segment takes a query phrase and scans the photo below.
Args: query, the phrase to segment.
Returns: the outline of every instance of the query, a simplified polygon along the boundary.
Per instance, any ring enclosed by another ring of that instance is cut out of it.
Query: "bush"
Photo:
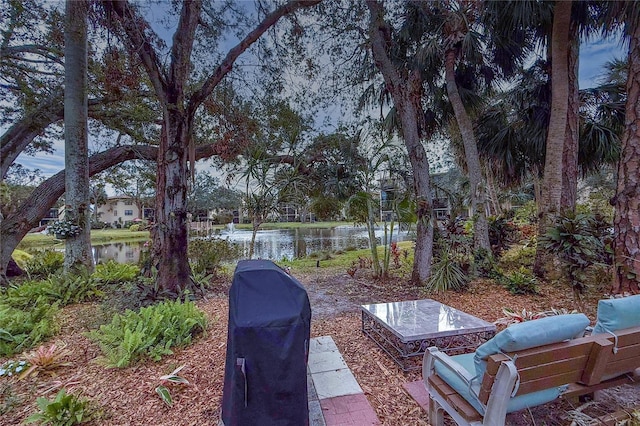
[[[92,276],[95,279],[103,283],[118,283],[135,281],[140,273],[139,267],[135,265],[129,264],[118,263],[110,259],[108,262],[96,265],[96,269]]]
[[[508,270],[516,270],[523,267],[531,268],[534,262],[536,250],[534,246],[524,245],[526,246],[519,246],[513,247],[503,253],[499,261],[502,268]]]
[[[81,423],[88,420],[88,415],[89,401],[72,394],[67,394],[64,388],[58,392],[53,400],[49,400],[43,397],[39,397],[36,402],[40,411],[28,417],[25,423],[31,423],[38,422],[42,424],[56,426],[69,426]]]
[[[521,206],[515,209],[513,220],[520,225],[537,223],[537,209],[535,199],[527,202]]]
[[[449,251],[445,249],[440,252],[440,256],[433,265],[430,277],[426,287],[428,292],[444,292],[448,290],[461,291],[466,289],[469,283],[468,275],[464,271],[462,267],[451,255]]]
[[[103,362],[109,367],[125,367],[143,357],[148,357],[156,361],[160,360],[163,355],[173,354],[171,348],[177,346],[185,346],[191,343],[193,337],[206,329],[206,321],[204,313],[197,308],[192,302],[168,301],[141,309],[137,312],[128,310],[122,315],[116,314],[110,324],[102,325],[99,329],[87,333],[88,337],[98,343],[104,355]]]
[[[129,230],[132,232],[135,232],[140,231],[141,225],[139,224],[131,224],[133,225],[129,226]]]
[[[502,276],[500,280],[510,293],[515,295],[520,294],[522,295],[527,294],[537,294],[537,280],[531,271],[523,267],[505,276]]]
[[[25,281],[20,285],[11,287],[6,291],[5,301],[14,307],[25,309],[32,305],[34,300],[41,300],[45,303],[50,303],[59,302],[60,305],[65,306],[74,303],[95,300],[103,296],[102,283],[97,279],[85,273],[73,274],[74,275],[58,273],[52,275],[47,279],[39,281]]]
[[[497,258],[502,254],[502,252],[508,248],[510,244],[517,240],[518,229],[514,224],[503,217],[500,216],[496,217],[489,217],[488,220],[489,229],[488,230],[491,249],[493,256]]]
[[[0,302],[0,356],[10,356],[33,347],[45,339],[53,335],[57,332],[57,325],[55,321],[55,316],[58,311],[58,305],[55,303],[51,304],[41,297],[31,302],[31,307],[27,308],[14,307],[4,301]]]
[[[64,261],[64,253],[52,250],[39,250],[34,253],[32,258],[27,261],[25,271],[32,277],[45,277],[57,272],[63,267]]]
[[[563,261],[567,275],[575,292],[581,293],[585,289],[584,271],[590,266],[596,263],[612,263],[611,251],[608,246],[613,238],[608,230],[610,226],[600,217],[590,213],[580,213],[566,212],[557,218],[556,225],[539,238],[538,242],[546,251],[557,256]]]
[[[212,238],[210,239],[197,239],[189,242],[188,253],[193,272],[199,274],[204,273],[216,276],[222,262],[227,261],[232,261],[237,259],[241,256],[241,251],[239,246],[227,240],[218,238]]]
[[[12,258],[21,269],[25,270],[27,266],[27,264],[33,257],[32,255],[24,251],[16,249],[17,250],[14,250],[12,254]]]

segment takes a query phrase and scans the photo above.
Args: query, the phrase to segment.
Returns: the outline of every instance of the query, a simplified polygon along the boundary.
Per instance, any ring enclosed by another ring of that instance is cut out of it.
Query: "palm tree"
[[[381,1],[367,0],[367,5],[370,11],[369,32],[374,62],[384,79],[386,89],[390,95],[397,110],[402,137],[406,146],[413,173],[414,190],[416,195],[417,215],[416,244],[412,277],[412,281],[421,284],[426,283],[430,275],[433,250],[433,242],[434,222],[428,159],[422,141],[426,130],[425,115],[422,106],[423,84],[425,80],[419,69],[412,62],[406,51],[401,50],[393,29],[385,17],[385,7]]]

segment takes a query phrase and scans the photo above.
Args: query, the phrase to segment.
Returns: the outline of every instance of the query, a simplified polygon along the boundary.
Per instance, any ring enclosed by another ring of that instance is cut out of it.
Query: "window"
[[[125,216],[133,216],[133,210],[125,210],[124,213]]]
[[[133,205],[133,201],[131,200],[127,200],[123,203],[128,206]]]
[[[113,210],[113,214],[114,216],[118,216],[118,214],[117,210]]]

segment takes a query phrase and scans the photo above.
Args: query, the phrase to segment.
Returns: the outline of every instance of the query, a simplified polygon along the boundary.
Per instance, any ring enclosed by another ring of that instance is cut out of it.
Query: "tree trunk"
[[[367,228],[369,239],[374,273],[374,277],[377,278],[381,277],[381,269],[378,254],[377,245],[377,241],[375,236],[374,221],[374,213],[373,204],[371,199],[368,195],[366,200],[367,210]]]
[[[387,37],[391,33],[384,19],[384,8],[381,2],[374,0],[367,0],[367,4],[370,11],[370,22],[369,29],[371,40],[371,46],[376,67],[380,70],[400,118],[402,129],[402,135],[409,157],[413,173],[413,179],[417,210],[417,220],[416,239],[412,277],[412,281],[418,285],[425,284],[430,276],[432,258],[434,225],[433,206],[430,185],[429,164],[426,153],[421,141],[420,128],[424,115],[421,105],[422,85],[422,80],[418,71],[410,71],[406,77],[402,77],[401,72],[407,72],[402,69],[398,69],[392,62],[387,49],[392,47],[391,42]]]
[[[188,182],[187,165],[188,161],[189,129],[188,121],[179,112],[172,108],[165,112],[166,117],[158,153],[158,168],[156,188],[155,219],[153,238],[153,263],[157,269],[157,286],[178,297],[190,282],[191,270],[188,261],[188,239],[187,206]]]
[[[87,119],[88,115],[87,86],[87,24],[88,4],[86,0],[67,0],[65,8],[65,76],[64,102],[65,128],[65,208],[64,219],[80,227],[81,231],[78,235],[68,237],[65,241],[65,271],[71,271],[80,267],[85,267],[91,272],[94,267],[90,238],[90,225],[91,221],[89,179],[88,140]]]
[[[613,292],[618,293],[625,292],[638,293],[640,289],[640,24],[636,22],[630,22],[630,36],[628,61],[629,65],[626,89],[627,93],[625,120],[625,129],[622,140],[622,150],[618,167],[618,179],[615,200],[614,232],[615,238],[614,243],[615,265],[613,281]]]
[[[571,11],[572,1],[555,1],[552,35],[550,45],[552,62],[551,67],[551,107],[549,125],[546,143],[545,163],[541,194],[539,217],[539,235],[543,235],[554,223],[556,218],[560,211],[560,205],[562,191],[563,153],[566,129],[569,91],[568,70],[569,29],[571,21]],[[536,251],[536,258],[533,271],[540,276],[544,276],[545,253],[539,245]]]
[[[561,210],[575,211],[577,199],[578,167],[579,125],[579,109],[580,105],[579,94],[578,67],[579,65],[579,40],[578,25],[574,20],[571,24],[570,35],[570,45],[568,55],[568,67],[569,97],[564,145],[563,152],[563,161],[561,206]]]
[[[6,282],[6,269],[12,253],[17,245],[30,230],[38,226],[40,220],[64,193],[65,189],[65,171],[63,170],[40,184],[20,206],[10,215],[0,221],[0,278],[0,282]],[[137,159],[151,161],[157,160],[158,154],[158,148],[154,146],[137,146],[118,146],[92,156],[89,163],[89,177],[99,173],[113,166],[129,160]],[[196,148],[196,160],[208,158],[216,154],[216,148],[213,144]]]
[[[463,105],[455,79],[455,63],[457,55],[455,49],[450,49],[446,52],[445,65],[445,74],[448,97],[454,111],[456,121],[462,137],[470,186],[471,198],[471,209],[473,213],[474,227],[474,249],[484,249],[491,253],[488,231],[488,225],[486,215],[486,185],[483,178],[476,138],[473,129],[473,125]]]

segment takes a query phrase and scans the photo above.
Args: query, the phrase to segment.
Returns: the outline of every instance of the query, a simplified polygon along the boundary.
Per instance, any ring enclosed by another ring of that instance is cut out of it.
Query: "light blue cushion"
[[[636,326],[640,326],[640,295],[635,295],[627,297],[614,299],[603,299],[598,302],[597,315],[596,323],[593,330],[592,334],[596,334],[608,332],[612,332],[622,329]]]
[[[590,321],[584,314],[566,314],[564,315],[551,316],[515,324],[498,333],[494,337],[476,349],[474,358],[476,375],[482,377],[486,369],[486,360],[491,355],[504,352],[513,352],[564,341],[570,339],[582,336]]]
[[[447,368],[441,363],[436,360],[435,369],[438,375],[456,391],[480,413],[484,416],[484,407],[477,398],[481,381],[481,377],[473,380],[471,388],[456,374]],[[559,397],[564,388],[555,387],[548,389],[518,396],[510,399],[507,408],[507,413],[518,411],[527,408],[538,406],[554,400]],[[451,357],[471,374],[475,370],[474,363],[474,354],[465,354]]]

